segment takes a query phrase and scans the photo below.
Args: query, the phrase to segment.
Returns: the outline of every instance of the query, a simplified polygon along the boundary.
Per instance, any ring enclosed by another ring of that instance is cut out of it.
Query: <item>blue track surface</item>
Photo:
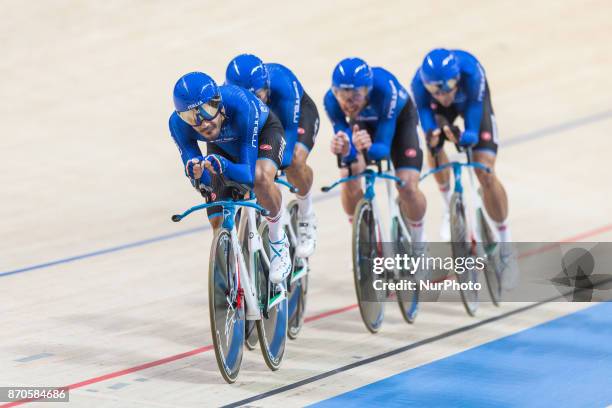
[[[416,407],[602,407],[612,404],[612,302],[597,305],[576,313],[560,318],[426,365],[404,372],[313,405],[313,407],[348,407],[355,406]]]

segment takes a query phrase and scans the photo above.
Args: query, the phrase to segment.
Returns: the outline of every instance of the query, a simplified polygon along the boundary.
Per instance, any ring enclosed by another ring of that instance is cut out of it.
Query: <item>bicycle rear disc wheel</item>
[[[268,266],[258,252],[255,258],[259,302],[262,308],[262,319],[257,321],[257,329],[261,351],[267,366],[274,371],[279,368],[284,354],[287,335],[288,318],[287,311],[287,298],[285,298],[272,307],[268,307],[269,303],[276,294],[272,289],[271,283],[269,281],[269,271]],[[260,224],[259,232],[262,238],[265,252],[271,260],[269,245],[268,230],[268,223],[264,221]]]
[[[355,289],[361,317],[367,329],[372,333],[378,332],[384,319],[384,305],[383,301],[384,291],[378,291],[374,289],[374,280],[382,279],[382,276],[375,275],[373,271],[373,259],[383,254],[378,241],[375,221],[370,201],[363,199],[358,203],[354,213],[353,222],[352,252]]]
[[[450,204],[451,242],[452,254],[455,259],[460,258],[466,259],[472,256],[472,247],[470,242],[468,242],[467,229],[464,206],[462,200],[461,195],[457,193],[453,193]],[[467,289],[461,288],[460,291],[462,301],[466,311],[470,316],[474,316],[479,306],[478,293],[477,289]],[[461,284],[478,283],[478,272],[474,269],[459,273],[455,272],[457,281]]]
[[[292,340],[296,339],[303,325],[306,305],[308,280],[308,270],[304,271],[303,269],[308,267],[307,260],[302,259],[295,256],[295,246],[299,243],[297,241],[291,245],[292,265],[292,272],[288,278],[287,284],[288,308],[288,328],[287,335]],[[297,200],[292,200],[287,207],[291,225],[297,240],[298,228],[298,204]],[[297,280],[292,277],[302,275]]]
[[[220,229],[215,235],[212,244],[209,265],[209,305],[211,329],[216,359],[220,371],[224,379],[229,383],[233,383],[237,378],[240,368],[243,355],[243,346],[245,334],[245,323],[244,302],[240,288],[238,260],[232,248],[230,232],[225,229]]]
[[[419,288],[413,274],[404,269],[400,269],[398,272],[399,281],[415,282],[416,285],[415,290],[397,290],[396,293],[398,305],[401,313],[406,322],[412,324],[415,320],[418,313]],[[395,254],[399,254],[402,258],[404,254],[411,255],[412,253],[410,238],[405,236],[397,219],[394,219],[392,225],[392,231],[395,249]]]
[[[499,306],[501,301],[501,284],[499,278],[499,268],[501,267],[499,263],[499,249],[496,241],[488,223],[486,220],[483,210],[479,208],[477,213],[478,221],[480,224],[480,230],[482,233],[483,245],[487,260],[484,272],[488,290],[492,302],[495,306]]]

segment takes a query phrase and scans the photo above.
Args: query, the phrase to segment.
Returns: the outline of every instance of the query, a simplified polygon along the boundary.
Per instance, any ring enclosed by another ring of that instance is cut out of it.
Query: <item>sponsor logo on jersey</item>
[[[259,146],[259,149],[264,151],[268,151],[272,150],[272,146],[268,144],[263,144]]]
[[[417,153],[416,149],[412,148],[407,148],[404,153],[406,157],[411,158],[413,158],[417,156]]]
[[[296,81],[293,81],[293,86],[295,94],[295,101],[293,113],[293,123],[298,123],[300,110],[300,99],[298,86]]]
[[[281,137],[280,142],[279,153],[278,155],[279,163],[282,163],[283,161],[284,152],[286,144],[284,137]]]
[[[481,134],[481,137],[483,141],[490,141],[492,137],[491,133],[487,131],[483,131]]]
[[[253,128],[251,144],[253,148],[257,148],[257,143],[259,128],[259,113],[260,111],[253,101],[251,101],[251,105],[252,104],[255,111],[255,119],[253,124]],[[260,102],[260,108],[262,104]]]

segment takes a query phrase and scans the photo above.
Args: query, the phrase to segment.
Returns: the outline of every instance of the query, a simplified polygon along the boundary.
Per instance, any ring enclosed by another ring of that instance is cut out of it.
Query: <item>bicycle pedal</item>
[[[292,275],[290,282],[292,284],[303,277],[304,276],[308,273],[308,265],[305,259],[301,265],[297,266]]]
[[[281,291],[272,296],[268,302],[268,310],[272,309],[274,307],[284,300],[286,297],[286,293],[284,289],[284,287]]]

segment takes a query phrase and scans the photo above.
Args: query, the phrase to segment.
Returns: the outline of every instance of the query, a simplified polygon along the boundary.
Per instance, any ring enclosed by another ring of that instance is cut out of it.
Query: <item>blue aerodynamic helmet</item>
[[[373,87],[373,74],[371,69],[367,63],[361,58],[345,58],[335,66],[332,76],[332,86],[336,88],[347,89],[351,89],[365,87],[369,90]]]
[[[219,88],[213,79],[209,76],[201,72],[191,72],[179,78],[174,87],[173,96],[175,110],[184,121],[193,126],[199,126],[203,120],[213,120],[220,113],[222,106],[222,102]]]
[[[239,86],[255,93],[257,91],[261,89],[268,89],[270,86],[269,74],[265,65],[257,56],[250,54],[241,54],[231,60],[226,69],[226,83]]]
[[[460,77],[460,68],[459,63],[455,55],[449,50],[443,48],[439,48],[431,51],[426,55],[420,69],[420,76],[427,89],[431,92],[450,92],[456,87]]]

